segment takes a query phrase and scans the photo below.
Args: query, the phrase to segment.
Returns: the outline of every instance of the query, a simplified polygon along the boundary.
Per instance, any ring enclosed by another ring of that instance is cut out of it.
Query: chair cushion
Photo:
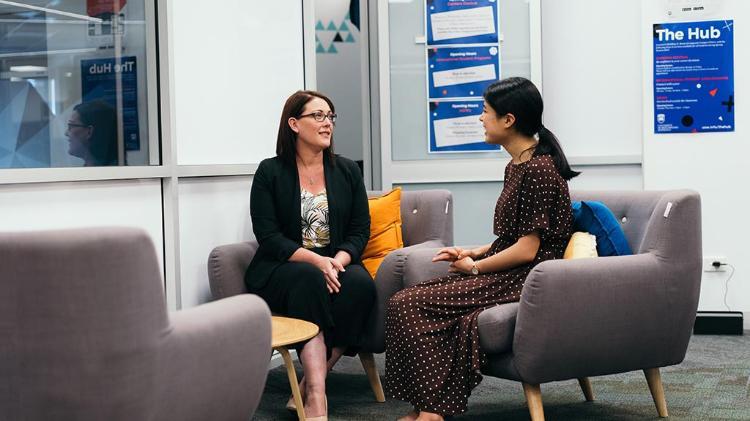
[[[390,252],[403,247],[402,228],[400,205],[401,189],[397,188],[381,196],[369,199],[369,211],[371,220],[370,229],[370,237],[366,247],[361,257],[363,265],[374,279],[381,262]]]
[[[603,203],[594,201],[572,202],[572,207],[574,219],[573,227],[575,231],[581,231],[590,233],[595,235],[597,251],[599,256],[631,255],[632,251],[618,220],[614,215]]]
[[[597,242],[595,236],[586,232],[575,232],[571,237],[570,241],[569,241],[564,253],[564,259],[568,259],[589,258],[598,256],[596,246],[597,248]]]
[[[512,349],[516,318],[519,306],[519,302],[513,302],[499,305],[486,309],[479,314],[478,319],[478,329],[481,349],[486,353],[493,354],[508,352]]]

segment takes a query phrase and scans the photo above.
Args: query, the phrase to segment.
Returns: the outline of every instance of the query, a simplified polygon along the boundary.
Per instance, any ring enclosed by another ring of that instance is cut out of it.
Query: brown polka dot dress
[[[477,318],[481,311],[498,304],[519,301],[526,276],[535,265],[545,260],[561,258],[571,233],[572,215],[567,183],[558,173],[550,156],[543,155],[520,164],[509,163],[505,170],[505,183],[495,209],[493,227],[497,238],[483,258],[496,254],[512,245],[521,237],[535,231],[540,235],[541,244],[534,262],[504,271],[477,275],[456,274],[426,281],[396,294],[389,300],[386,323],[386,391],[394,398],[411,402],[416,409],[448,416],[466,412],[469,394],[482,380],[480,369],[486,358],[479,346]]]

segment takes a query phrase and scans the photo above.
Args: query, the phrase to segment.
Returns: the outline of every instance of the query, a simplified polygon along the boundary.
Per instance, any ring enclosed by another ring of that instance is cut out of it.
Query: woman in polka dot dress
[[[535,86],[526,79],[515,77],[495,82],[486,90],[483,114],[480,118],[485,128],[486,143],[501,145],[513,158],[505,169],[504,187],[495,207],[493,227],[497,239],[491,244],[473,249],[453,247],[441,249],[432,261],[450,261],[450,275],[424,282],[395,294],[389,301],[386,325],[386,389],[392,397],[412,403],[415,409],[401,420],[440,420],[466,411],[468,396],[481,380],[480,368],[486,359],[479,345],[477,319],[480,311],[498,304],[519,301],[526,276],[537,263],[561,257],[571,234],[572,216],[567,180],[579,174],[571,169],[555,136],[542,125],[543,100]]]

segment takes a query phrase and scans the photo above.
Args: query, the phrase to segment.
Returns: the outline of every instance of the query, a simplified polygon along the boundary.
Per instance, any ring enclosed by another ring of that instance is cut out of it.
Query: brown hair
[[[289,118],[299,118],[303,111],[306,104],[315,98],[320,98],[326,101],[330,107],[331,111],[335,113],[335,108],[332,100],[320,92],[309,90],[300,90],[291,95],[287,100],[282,111],[277,138],[276,155],[287,163],[294,164],[296,159],[296,148],[297,134],[291,128],[288,123]],[[333,158],[333,150],[334,146],[332,133],[331,138],[330,145],[326,150],[330,159]],[[331,163],[336,161],[331,159]]]

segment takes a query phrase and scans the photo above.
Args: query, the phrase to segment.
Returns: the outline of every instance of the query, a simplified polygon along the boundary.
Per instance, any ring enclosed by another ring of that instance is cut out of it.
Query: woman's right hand
[[[473,260],[478,260],[478,259],[483,253],[480,249],[476,248],[474,249],[467,249],[458,254],[456,260],[461,260],[467,257],[469,257]]]
[[[432,259],[433,262],[445,261],[452,262],[456,261],[459,255],[464,251],[461,247],[454,246],[452,247],[448,247],[440,249],[435,255]]]
[[[320,255],[315,264],[315,266],[323,272],[327,288],[330,293],[338,293],[340,289],[341,285],[338,279],[338,273],[344,271],[344,268],[339,261],[333,258]]]
[[[475,261],[482,253],[477,249],[464,249],[457,246],[441,248],[432,259],[433,263],[434,262],[444,261],[453,262],[469,257]]]

